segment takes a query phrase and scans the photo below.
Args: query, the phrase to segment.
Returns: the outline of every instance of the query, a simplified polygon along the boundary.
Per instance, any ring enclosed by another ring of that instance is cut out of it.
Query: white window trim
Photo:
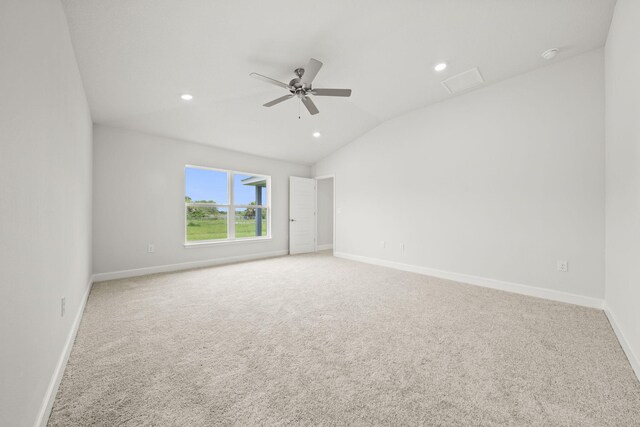
[[[184,221],[184,247],[191,248],[223,245],[243,243],[253,243],[263,241],[267,241],[272,239],[271,219],[272,215],[271,202],[271,176],[258,173],[253,173],[186,164],[184,168],[183,177],[183,188],[186,188],[186,169],[191,168],[227,173],[228,204],[192,203],[186,203],[183,195],[184,213],[183,217]],[[227,209],[227,239],[204,240],[192,241],[187,241],[187,207],[191,205],[217,207]],[[258,205],[234,204],[234,192],[233,184],[235,175],[245,175],[265,177],[267,185],[267,204]],[[235,217],[236,209],[249,207],[254,208],[262,208],[267,210],[267,235],[258,237],[246,237],[236,238],[235,233]]]

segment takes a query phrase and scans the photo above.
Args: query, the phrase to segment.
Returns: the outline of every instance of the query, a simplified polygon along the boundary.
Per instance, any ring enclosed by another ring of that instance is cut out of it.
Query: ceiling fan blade
[[[286,89],[290,89],[289,85],[271,78],[265,76],[257,73],[251,73],[250,76],[255,78],[275,85]]]
[[[301,98],[301,100],[311,115],[314,115],[319,113],[319,111],[311,99],[305,96]]]
[[[310,93],[317,96],[328,96],[347,97],[351,96],[352,89],[313,89]]]
[[[270,107],[289,99],[295,96],[293,95],[295,94],[289,94],[271,101],[262,105],[265,107]]]
[[[301,79],[301,83],[306,84],[311,84],[314,79],[323,65],[323,63],[315,59],[311,58],[307,64],[304,69],[304,73]]]

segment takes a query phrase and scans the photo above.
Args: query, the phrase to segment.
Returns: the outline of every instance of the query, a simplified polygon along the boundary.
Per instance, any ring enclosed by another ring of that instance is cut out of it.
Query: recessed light
[[[443,62],[444,63],[440,63],[434,66],[435,71],[439,71],[438,72],[445,70],[447,68],[447,64]]]
[[[184,95],[183,93],[180,97],[182,100],[189,101],[193,99],[193,95],[186,93]]]
[[[315,131],[317,132],[313,132],[313,137],[318,138],[322,135],[321,134],[319,131]]]
[[[543,52],[541,55],[545,60],[550,60],[554,58],[558,54],[559,50],[558,48],[552,48]]]

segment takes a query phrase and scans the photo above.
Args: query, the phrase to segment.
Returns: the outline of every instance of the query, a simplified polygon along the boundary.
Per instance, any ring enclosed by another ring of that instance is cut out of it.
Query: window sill
[[[184,247],[188,249],[213,246],[219,246],[232,245],[244,243],[255,243],[264,241],[268,241],[272,240],[272,237],[262,237],[258,238],[245,238],[233,240],[209,241],[198,242],[188,243],[184,243]]]

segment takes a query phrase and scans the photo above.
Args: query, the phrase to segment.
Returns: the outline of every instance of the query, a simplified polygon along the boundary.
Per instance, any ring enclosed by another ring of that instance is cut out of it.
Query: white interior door
[[[314,179],[295,177],[290,177],[289,235],[289,248],[290,254],[295,254],[311,252],[315,252],[315,199],[316,183]]]

